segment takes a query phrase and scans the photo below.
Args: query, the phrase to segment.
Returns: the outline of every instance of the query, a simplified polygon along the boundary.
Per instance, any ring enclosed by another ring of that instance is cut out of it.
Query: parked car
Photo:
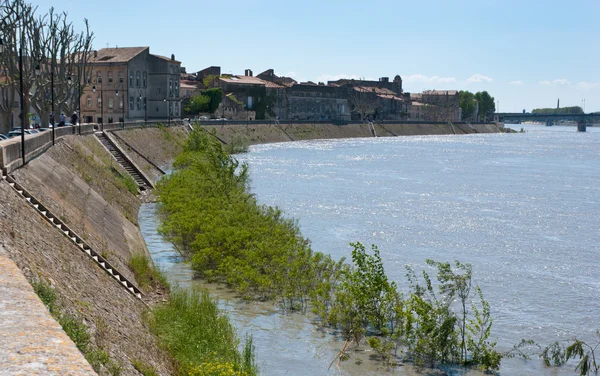
[[[3,140],[9,139],[8,138],[6,135],[2,134],[0,134],[0,141]]]
[[[11,138],[21,136],[21,130],[17,128],[18,129],[13,128],[13,130],[12,130],[5,135],[9,138]],[[37,133],[32,130],[25,129],[25,134],[32,134]]]

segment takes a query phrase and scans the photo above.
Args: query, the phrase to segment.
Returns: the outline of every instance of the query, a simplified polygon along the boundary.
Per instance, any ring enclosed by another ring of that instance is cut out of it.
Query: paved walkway
[[[20,270],[8,256],[4,248],[0,244],[0,375],[96,375],[81,353],[44,306]]]

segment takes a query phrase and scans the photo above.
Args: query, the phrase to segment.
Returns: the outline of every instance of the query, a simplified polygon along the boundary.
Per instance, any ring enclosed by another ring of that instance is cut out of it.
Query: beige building
[[[89,61],[92,73],[88,82],[83,84],[81,102],[81,117],[84,122],[110,123],[148,119],[152,120],[174,118],[179,118],[181,113],[180,90],[179,78],[180,74],[180,63],[172,54],[171,58],[150,54],[149,47],[127,47],[123,48],[106,48],[95,51]]]

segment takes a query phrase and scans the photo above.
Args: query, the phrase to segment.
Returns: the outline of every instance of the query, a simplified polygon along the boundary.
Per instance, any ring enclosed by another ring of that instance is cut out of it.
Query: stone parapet
[[[2,245],[0,245],[0,374],[5,375],[97,375],[68,336],[50,314],[20,270],[8,256]]]

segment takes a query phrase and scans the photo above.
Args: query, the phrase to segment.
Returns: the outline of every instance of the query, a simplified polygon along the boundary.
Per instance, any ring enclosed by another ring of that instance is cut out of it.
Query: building
[[[310,82],[295,84],[286,89],[288,104],[288,109],[287,118],[294,120],[318,120],[345,121],[350,120],[351,114],[347,99],[343,90],[338,87],[325,85],[324,83],[317,84]]]
[[[180,62],[176,60],[174,54],[169,58],[163,56],[150,54],[150,47],[127,47],[123,48],[106,48],[95,51],[89,61],[91,68],[91,75],[87,82],[83,84],[81,102],[81,119],[86,122],[109,123],[149,119],[154,120],[158,119],[179,118],[181,113],[180,88],[179,80],[180,74]]]
[[[459,91],[455,90],[426,90],[419,94],[410,94],[411,106],[416,108],[409,109],[410,114],[417,113],[422,116],[421,120],[441,122],[457,122],[461,120],[460,111]]]

